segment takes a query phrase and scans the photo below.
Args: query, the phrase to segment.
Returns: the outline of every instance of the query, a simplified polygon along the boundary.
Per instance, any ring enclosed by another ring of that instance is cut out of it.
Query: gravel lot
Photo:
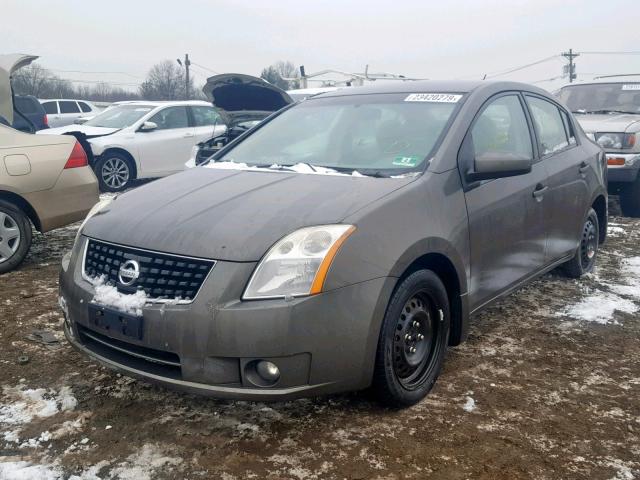
[[[552,273],[504,299],[473,319],[470,338],[466,344],[449,350],[445,368],[432,394],[418,406],[402,411],[384,410],[363,393],[272,404],[219,401],[180,394],[114,374],[76,353],[63,339],[57,299],[57,274],[61,256],[71,245],[78,225],[35,237],[32,252],[20,270],[0,277],[0,479],[127,479],[220,478],[225,480],[250,478],[445,479],[599,479],[631,480],[640,476],[640,221],[612,215],[609,240],[600,253],[598,270],[577,282]],[[47,346],[39,342],[33,331],[53,332],[59,341]]]

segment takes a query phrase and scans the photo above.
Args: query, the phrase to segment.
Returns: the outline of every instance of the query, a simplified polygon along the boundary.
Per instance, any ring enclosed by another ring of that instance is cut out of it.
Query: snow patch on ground
[[[122,480],[150,480],[154,477],[154,473],[161,469],[165,472],[179,465],[183,460],[179,458],[166,456],[164,452],[156,445],[151,444],[147,444],[142,447],[140,451],[127,457],[128,458],[110,471],[110,477]]]
[[[626,232],[624,228],[617,226],[613,226],[609,225],[607,231],[607,235],[613,237],[617,237],[625,234]]]
[[[476,405],[475,401],[472,397],[468,396],[467,395],[466,400],[466,401],[462,408],[467,412],[472,412],[476,409]]]
[[[0,406],[0,424],[17,426],[28,424],[35,418],[45,418],[50,417],[62,411],[70,411],[74,410],[77,404],[77,400],[73,395],[70,387],[66,386],[62,387],[59,391],[52,389],[27,389],[23,386],[11,387],[4,386],[3,389],[3,402]]]
[[[139,290],[132,294],[124,294],[119,292],[116,287],[107,283],[104,275],[90,280],[94,287],[95,293],[91,302],[102,306],[112,308],[128,314],[138,315],[142,315],[142,308],[147,303],[148,299],[145,291]]]

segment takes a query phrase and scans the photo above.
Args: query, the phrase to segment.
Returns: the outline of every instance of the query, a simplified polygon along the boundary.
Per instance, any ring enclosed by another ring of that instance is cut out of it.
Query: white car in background
[[[75,120],[83,116],[95,115],[102,110],[88,101],[71,99],[39,99],[47,115],[48,125],[52,128],[73,124]]]
[[[75,125],[38,132],[40,134],[71,134],[76,136],[90,156],[90,162],[98,178],[101,190],[114,192],[121,191],[129,187],[134,179],[163,177],[183,170],[193,148],[196,144],[215,135],[220,135],[227,130],[219,115],[210,103],[203,101],[172,101],[160,102],[138,101],[119,105],[104,111],[82,125]]]

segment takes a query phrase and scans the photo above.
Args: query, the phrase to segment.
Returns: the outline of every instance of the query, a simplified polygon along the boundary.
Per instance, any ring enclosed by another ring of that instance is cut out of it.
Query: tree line
[[[13,75],[12,82],[14,92],[19,95],[32,95],[38,98],[72,98],[93,101],[112,102],[130,100],[182,100],[187,99],[185,72],[183,68],[168,59],[152,66],[148,72],[144,81],[134,90],[106,82],[93,83],[88,85],[75,83],[58,75],[36,63],[19,70]],[[259,77],[285,90],[298,88],[299,84],[297,70],[292,62],[279,61],[263,69]],[[189,87],[189,99],[206,99],[201,86],[196,88],[191,77]]]

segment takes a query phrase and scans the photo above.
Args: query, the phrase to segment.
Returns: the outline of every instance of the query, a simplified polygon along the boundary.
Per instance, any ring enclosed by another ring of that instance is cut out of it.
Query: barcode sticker
[[[407,96],[404,101],[407,102],[424,102],[447,103],[456,103],[462,98],[461,94],[430,93],[415,93]]]
[[[622,90],[640,90],[640,83],[638,84],[626,84],[622,86]]]

